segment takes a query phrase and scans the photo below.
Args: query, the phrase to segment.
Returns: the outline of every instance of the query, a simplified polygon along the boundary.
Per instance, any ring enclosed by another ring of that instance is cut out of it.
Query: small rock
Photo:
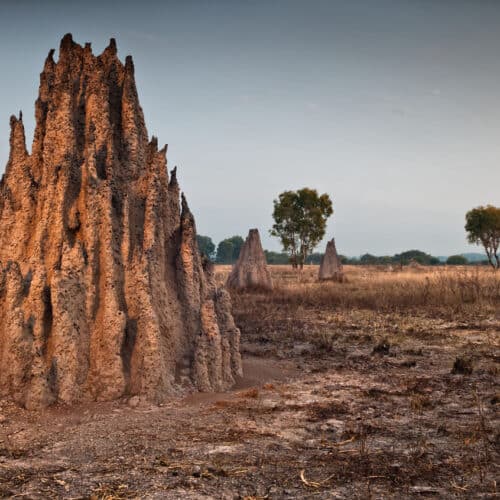
[[[196,464],[193,468],[192,476],[193,475],[195,477],[200,477],[201,475],[201,467],[197,465]]]
[[[314,346],[310,343],[298,343],[293,345],[293,353],[296,355],[301,356],[307,354],[311,354],[314,348]]]
[[[267,497],[267,489],[264,485],[260,484],[259,483],[256,487],[255,492],[257,497],[259,498],[263,498]]]
[[[131,397],[128,401],[128,406],[132,408],[136,408],[140,403],[140,399],[138,395]]]
[[[269,400],[264,400],[260,402],[261,406],[261,407],[270,410],[274,410],[278,408],[279,407],[279,403],[275,401]]]

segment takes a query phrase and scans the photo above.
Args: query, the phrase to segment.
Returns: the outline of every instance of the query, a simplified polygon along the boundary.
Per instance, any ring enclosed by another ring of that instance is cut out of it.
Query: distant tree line
[[[225,239],[219,242],[220,243],[216,247],[213,241],[209,236],[197,235],[198,248],[200,252],[216,263],[225,264],[233,264],[238,258],[242,246],[245,240],[240,236],[236,235]]]
[[[477,265],[488,264],[488,260],[470,262],[464,255],[455,255],[449,256],[445,261],[419,250],[409,250],[404,252],[390,256],[378,256],[368,253],[364,254],[359,257],[347,257],[343,255],[339,255],[341,262],[348,265],[380,265],[405,266],[414,263],[427,266],[442,265]],[[233,264],[238,258],[244,239],[240,236],[236,235],[223,240],[216,246],[211,238],[207,236],[197,235],[199,251],[215,262],[221,264]],[[267,263],[273,265],[288,265],[292,264],[290,255],[285,252],[280,252],[264,250]],[[309,255],[305,260],[305,264],[319,265],[324,253],[316,252]]]
[[[288,264],[300,268],[304,264],[320,264],[323,254],[312,251],[324,237],[327,219],[333,212],[331,199],[327,194],[319,195],[316,190],[305,188],[297,191],[286,191],[280,194],[278,199],[274,200],[274,208],[273,217],[275,222],[269,234],[279,238],[284,251],[278,252],[265,250],[266,259],[269,264]],[[500,208],[488,205],[475,208],[467,212],[465,229],[469,243],[482,245],[485,251],[487,260],[469,260],[463,255],[454,255],[441,259],[419,250],[410,250],[390,256],[378,256],[367,253],[355,258],[349,258],[343,255],[339,256],[343,264],[360,265],[394,265],[404,266],[412,264],[431,266],[444,264],[451,265],[481,265],[488,264],[495,269],[500,268]],[[233,264],[238,258],[244,239],[237,235],[224,239],[216,246],[209,236],[197,235],[199,251],[218,264]]]

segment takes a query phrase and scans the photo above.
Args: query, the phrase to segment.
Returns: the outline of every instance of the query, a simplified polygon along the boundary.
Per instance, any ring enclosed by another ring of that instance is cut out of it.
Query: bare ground
[[[229,394],[204,394],[180,396],[161,408],[142,403],[135,406],[123,401],[66,408],[57,406],[40,413],[26,411],[6,402],[0,403],[0,496],[23,498],[90,498],[94,499],[151,498],[488,498],[498,498],[500,438],[499,402],[500,322],[496,314],[458,315],[456,319],[415,312],[385,312],[357,309],[276,307],[265,293],[234,296],[235,317],[242,330],[245,377]],[[452,370],[457,357],[463,362]]]

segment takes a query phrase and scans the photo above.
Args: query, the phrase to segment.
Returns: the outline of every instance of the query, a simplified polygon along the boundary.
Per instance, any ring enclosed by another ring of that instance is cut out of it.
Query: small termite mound
[[[265,255],[262,246],[258,229],[250,229],[249,233],[242,247],[237,261],[233,267],[225,285],[229,288],[239,290],[257,289],[266,290],[272,290],[273,284],[270,272],[268,268]]]
[[[321,260],[319,271],[319,281],[328,281],[345,282],[346,280],[343,270],[343,266],[337,253],[334,237],[327,244],[325,253]]]

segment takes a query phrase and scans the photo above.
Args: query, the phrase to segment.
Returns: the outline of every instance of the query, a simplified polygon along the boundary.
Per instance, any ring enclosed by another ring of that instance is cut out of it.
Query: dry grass
[[[447,267],[435,267],[409,268],[399,271],[387,271],[384,267],[368,266],[345,266],[348,283],[319,283],[316,278],[318,267],[309,265],[301,272],[292,271],[288,266],[271,266],[275,289],[265,296],[265,303],[271,303],[277,307],[307,308],[314,307],[325,309],[367,309],[382,312],[392,312],[424,309],[428,313],[453,315],[462,314],[500,314],[500,274],[487,268]],[[218,280],[222,283],[231,266],[218,266],[217,271]],[[260,301],[261,295],[252,294],[244,299]],[[239,300],[237,293],[234,300]]]
[[[305,487],[328,488],[315,479],[334,478],[337,485],[361,480],[356,489],[357,498],[385,497],[383,491],[397,491],[395,498],[428,495],[435,497],[482,494],[487,498],[497,495],[495,476],[499,440],[495,381],[498,374],[500,317],[500,275],[487,268],[455,267],[424,267],[390,270],[374,266],[346,266],[347,283],[318,283],[316,266],[309,266],[300,274],[285,266],[271,266],[275,289],[271,292],[232,292],[234,318],[242,333],[242,348],[244,355],[296,361],[301,372],[314,379],[309,397],[320,398],[304,404],[282,405],[270,412],[251,413],[260,418],[283,418],[291,411],[297,412],[313,436],[323,438],[321,452],[309,453]],[[216,270],[219,283],[224,282],[231,266],[219,266]],[[293,400],[299,395],[290,393],[286,397]],[[366,490],[359,486],[365,480]]]
[[[498,377],[500,364],[499,276],[486,269],[443,269],[427,268],[390,272],[374,267],[347,267],[348,283],[315,283],[317,268],[311,266],[298,275],[286,267],[272,267],[276,288],[273,292],[232,293],[234,318],[241,330],[241,348],[245,363],[245,382],[230,394],[174,400],[160,407],[131,408],[123,402],[87,404],[73,409],[61,407],[30,415],[13,404],[2,404],[3,423],[0,427],[0,497],[117,499],[122,498],[428,498],[498,498],[498,473],[500,434]],[[229,266],[216,268],[219,282],[223,282],[229,271]]]

